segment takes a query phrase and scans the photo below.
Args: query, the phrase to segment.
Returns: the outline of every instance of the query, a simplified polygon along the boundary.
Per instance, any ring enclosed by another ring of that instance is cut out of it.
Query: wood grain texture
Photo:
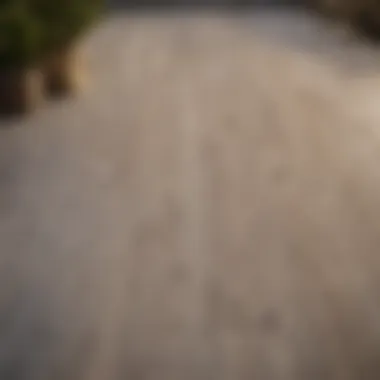
[[[324,38],[305,15],[266,14],[253,16],[193,15],[181,16],[117,15],[100,27],[88,41],[94,72],[92,88],[78,100],[54,104],[30,120],[7,123],[0,132],[0,272],[0,378],[6,380],[172,380],[375,380],[379,379],[380,331],[380,210],[378,74],[369,60],[379,54],[360,46],[349,48],[341,39]],[[369,79],[355,75],[365,72]]]

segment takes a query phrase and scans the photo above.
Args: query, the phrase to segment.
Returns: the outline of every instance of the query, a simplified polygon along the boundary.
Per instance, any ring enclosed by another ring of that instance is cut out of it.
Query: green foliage
[[[54,49],[66,44],[85,30],[96,18],[99,14],[101,10],[102,0],[28,0],[32,5],[33,12],[41,18],[44,30],[45,37],[44,42],[45,48],[50,49]]]
[[[3,2],[0,6],[0,67],[7,67],[21,66],[25,64],[29,64],[36,59],[40,51],[42,36],[42,26],[38,18],[32,17],[26,3],[21,1],[14,0],[8,3]]]
[[[51,52],[68,44],[86,30],[101,12],[102,0],[0,0],[0,67],[9,67],[26,66],[32,64]]]

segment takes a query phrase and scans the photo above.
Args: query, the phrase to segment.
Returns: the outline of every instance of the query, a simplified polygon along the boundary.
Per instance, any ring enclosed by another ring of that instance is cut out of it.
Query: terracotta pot
[[[44,92],[41,71],[36,69],[26,68],[24,69],[14,69],[0,70],[0,111],[1,115],[22,114],[33,112],[42,101]]]
[[[84,70],[82,50],[75,46],[69,46],[53,53],[48,57],[44,66],[44,78],[46,91],[48,95],[56,97],[67,96],[76,94],[83,89]]]

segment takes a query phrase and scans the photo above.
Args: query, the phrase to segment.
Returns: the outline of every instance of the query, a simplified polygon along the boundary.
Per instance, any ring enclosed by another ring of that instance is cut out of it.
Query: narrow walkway
[[[347,47],[343,41],[324,38],[318,28],[304,27],[304,45],[295,42],[284,32],[311,19],[304,15],[276,14],[156,16],[118,14],[100,27],[88,41],[94,73],[88,93],[78,100],[51,105],[31,119],[6,125],[0,130],[0,264],[1,288],[0,378],[23,380],[357,380],[379,380],[380,314],[380,75],[370,61],[379,54],[362,47]],[[323,45],[327,55],[318,50]]]

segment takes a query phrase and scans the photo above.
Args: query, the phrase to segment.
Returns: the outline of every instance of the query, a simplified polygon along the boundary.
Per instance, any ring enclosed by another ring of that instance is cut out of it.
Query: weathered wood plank
[[[32,119],[1,130],[0,149],[0,240],[1,244],[0,339],[0,379],[25,380],[187,379],[244,380],[377,380],[379,376],[380,198],[378,114],[369,101],[379,95],[373,73],[370,81],[355,79],[338,57],[298,53],[296,47],[283,43],[282,50],[253,27],[259,20],[227,17],[118,17],[101,27],[89,43],[96,75],[92,90],[75,103],[59,104]],[[317,31],[310,34],[310,49],[317,52]],[[286,28],[294,25],[285,17]]]

